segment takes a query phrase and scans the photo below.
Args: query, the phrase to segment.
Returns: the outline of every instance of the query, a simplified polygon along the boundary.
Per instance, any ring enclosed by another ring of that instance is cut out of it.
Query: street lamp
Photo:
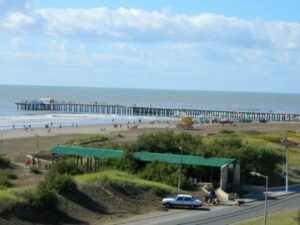
[[[181,182],[181,178],[182,168],[182,148],[180,145],[179,148],[181,153],[180,166],[179,176],[178,183],[178,189],[177,190],[178,194],[179,194]]]
[[[267,202],[268,198],[267,194],[268,188],[268,176],[266,176],[256,172],[251,172],[249,173],[253,176],[261,177],[265,179],[266,179],[266,183],[265,196],[265,208],[264,223],[266,225],[267,223]]]

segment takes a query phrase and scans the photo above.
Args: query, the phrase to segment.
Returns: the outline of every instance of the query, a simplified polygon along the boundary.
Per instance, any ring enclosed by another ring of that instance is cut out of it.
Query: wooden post
[[[89,172],[89,157],[87,157],[86,167],[86,171]]]

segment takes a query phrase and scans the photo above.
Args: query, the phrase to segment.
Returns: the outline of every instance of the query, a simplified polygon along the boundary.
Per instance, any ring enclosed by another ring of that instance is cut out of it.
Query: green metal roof
[[[137,160],[149,162],[154,161],[164,161],[173,164],[180,164],[182,159],[182,164],[189,165],[200,166],[217,167],[221,167],[225,165],[230,164],[235,161],[235,159],[227,158],[221,158],[209,157],[209,158],[197,156],[187,155],[182,155],[174,154],[155,153],[145,152],[135,152],[134,155]],[[101,149],[91,148],[78,147],[66,146],[58,146],[52,149],[51,153],[55,155],[56,154],[68,155],[88,157],[107,158],[121,158],[124,154],[122,150]]]
[[[68,155],[77,156],[88,157],[107,158],[121,158],[123,155],[123,151],[121,150],[102,149],[90,148],[79,147],[67,146],[56,146],[58,147],[54,147],[51,151],[52,154],[57,154]]]
[[[163,161],[174,164],[180,164],[182,160],[182,164],[198,166],[223,167],[221,166],[228,164],[229,164],[235,161],[234,159],[226,158],[221,158],[209,157],[209,158],[197,156],[189,155],[183,155],[181,160],[181,155],[173,154],[156,153],[142,152],[136,152],[134,154],[137,159],[141,161]]]

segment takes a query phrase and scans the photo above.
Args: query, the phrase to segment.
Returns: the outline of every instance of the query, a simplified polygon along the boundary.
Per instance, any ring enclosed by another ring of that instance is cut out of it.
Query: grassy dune
[[[176,189],[172,187],[162,183],[145,180],[129,174],[127,173],[115,170],[107,170],[105,171],[88,174],[78,175],[74,177],[76,182],[83,184],[84,183],[95,182],[104,183],[108,183],[114,185],[120,185],[122,186],[127,185],[136,186],[144,188],[148,188],[152,189],[156,191],[162,191],[172,193],[172,192],[176,192]]]

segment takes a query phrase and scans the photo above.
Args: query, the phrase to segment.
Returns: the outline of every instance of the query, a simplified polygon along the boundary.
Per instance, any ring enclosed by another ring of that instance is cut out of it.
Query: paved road
[[[264,215],[264,201],[260,201],[240,206],[224,207],[204,208],[196,210],[176,209],[172,209],[165,212],[158,212],[151,214],[147,216],[143,216],[137,217],[129,221],[121,223],[115,223],[121,225],[205,225],[223,225],[230,224]],[[287,209],[293,209],[295,208],[300,209],[300,193],[270,199],[268,202],[268,213],[271,213]]]

